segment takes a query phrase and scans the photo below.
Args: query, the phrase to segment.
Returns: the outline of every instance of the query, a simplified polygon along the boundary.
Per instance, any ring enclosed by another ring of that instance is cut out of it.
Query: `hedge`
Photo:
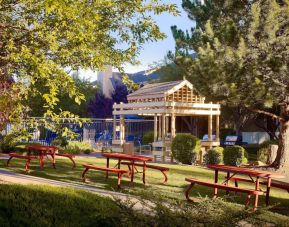
[[[171,149],[172,151],[173,158],[180,162],[184,164],[190,164],[194,163],[197,157],[197,154],[200,152],[201,148],[201,140],[196,137],[192,135],[186,134],[178,134],[173,140]]]
[[[204,160],[205,164],[219,164],[223,162],[223,154],[224,148],[222,147],[217,147],[213,148],[207,151],[207,152],[204,156]]]
[[[247,162],[247,158],[244,156],[247,156],[245,149],[243,147],[235,145],[236,146],[227,146],[224,150],[224,163],[225,165],[238,166],[242,164],[248,163]]]

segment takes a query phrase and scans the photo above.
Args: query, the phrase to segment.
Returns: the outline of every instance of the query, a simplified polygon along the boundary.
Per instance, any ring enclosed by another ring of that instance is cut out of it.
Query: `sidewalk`
[[[136,205],[133,206],[135,210],[145,210],[149,211],[150,210],[149,206],[144,206],[139,199],[135,196],[127,194],[111,191],[100,189],[87,185],[83,185],[81,184],[64,182],[53,180],[38,177],[22,174],[16,173],[11,171],[0,169],[0,183],[16,184],[27,185],[46,185],[58,187],[67,187],[75,189],[85,190],[85,191],[97,194],[101,196],[109,197],[112,199],[118,199],[122,201],[126,201],[128,200]]]

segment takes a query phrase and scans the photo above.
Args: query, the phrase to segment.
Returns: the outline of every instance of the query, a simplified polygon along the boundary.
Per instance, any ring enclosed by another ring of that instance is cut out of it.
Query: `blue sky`
[[[169,50],[174,50],[175,43],[172,35],[170,27],[173,25],[177,25],[178,28],[185,30],[189,30],[195,24],[189,19],[188,19],[187,15],[184,11],[181,6],[181,0],[166,0],[162,2],[176,4],[181,12],[180,16],[176,17],[167,13],[155,17],[155,19],[162,32],[164,32],[168,37],[163,40],[156,42],[151,42],[144,45],[137,59],[142,63],[135,66],[128,64],[124,66],[127,73],[132,73],[144,70],[149,69],[152,64],[156,62],[160,62],[162,60]],[[81,73],[84,76],[92,80],[96,80],[96,74],[91,72],[86,71]]]

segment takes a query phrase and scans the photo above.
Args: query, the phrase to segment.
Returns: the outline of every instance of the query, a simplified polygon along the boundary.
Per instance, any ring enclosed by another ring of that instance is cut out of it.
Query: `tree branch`
[[[253,108],[248,107],[246,108],[253,112],[266,115],[279,120],[279,121],[283,121],[286,119],[282,117],[272,113],[265,111]]]

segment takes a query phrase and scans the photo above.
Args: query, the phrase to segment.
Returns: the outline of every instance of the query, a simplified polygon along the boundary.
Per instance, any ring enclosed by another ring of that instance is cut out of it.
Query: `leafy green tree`
[[[181,38],[181,42],[187,43],[191,50],[196,51],[198,56],[196,60],[182,58],[178,60],[186,69],[186,73],[198,88],[201,93],[212,100],[249,109],[254,112],[276,119],[280,122],[280,130],[278,154],[272,166],[279,168],[289,164],[289,100],[288,96],[289,86],[288,58],[289,28],[289,0],[264,0],[242,1],[225,0],[221,1],[204,1],[203,5],[198,1],[183,0],[183,5],[191,18],[197,20],[197,27],[192,30],[192,34],[189,39]],[[277,105],[280,109],[280,114],[267,110]]]
[[[89,80],[80,78],[78,73],[74,72],[72,75],[73,80],[77,89],[78,89],[80,93],[84,95],[86,101],[82,101],[79,105],[74,100],[69,97],[69,92],[64,89],[60,89],[60,91],[57,97],[59,100],[56,107],[56,113],[60,112],[61,110],[65,110],[77,115],[82,118],[87,118],[88,116],[87,112],[89,101],[94,99],[96,94],[98,90],[97,86],[92,85]],[[46,110],[42,107],[45,105],[45,101],[43,97],[38,94],[33,92],[34,88],[38,90],[45,91],[46,87],[45,84],[41,84],[41,81],[40,81],[30,86],[32,91],[28,93],[28,99],[24,101],[23,105],[28,106],[29,110],[28,114],[32,117],[42,117],[45,113]]]
[[[64,110],[59,112],[58,106],[60,93],[67,92],[69,97],[79,104],[85,99],[84,95],[79,91],[68,71],[88,68],[99,70],[108,63],[121,70],[124,62],[135,63],[137,54],[144,43],[164,38],[165,36],[159,29],[152,17],[153,14],[157,15],[166,12],[177,14],[176,5],[165,4],[157,0],[146,1],[142,0],[135,0],[117,1],[113,0],[103,1],[77,0],[0,0],[0,72],[1,78],[0,83],[6,83],[8,76],[13,76],[14,82],[9,91],[15,95],[20,100],[26,100],[31,92],[43,98],[45,102],[44,106],[45,110],[44,117],[51,122],[59,122],[60,118],[71,117],[70,112]],[[16,102],[13,108],[1,101],[1,112],[6,106],[9,110],[9,118],[15,125],[21,118],[29,116],[25,110],[23,102]],[[8,100],[10,96],[1,92],[1,100]],[[37,89],[43,86],[45,89]]]

